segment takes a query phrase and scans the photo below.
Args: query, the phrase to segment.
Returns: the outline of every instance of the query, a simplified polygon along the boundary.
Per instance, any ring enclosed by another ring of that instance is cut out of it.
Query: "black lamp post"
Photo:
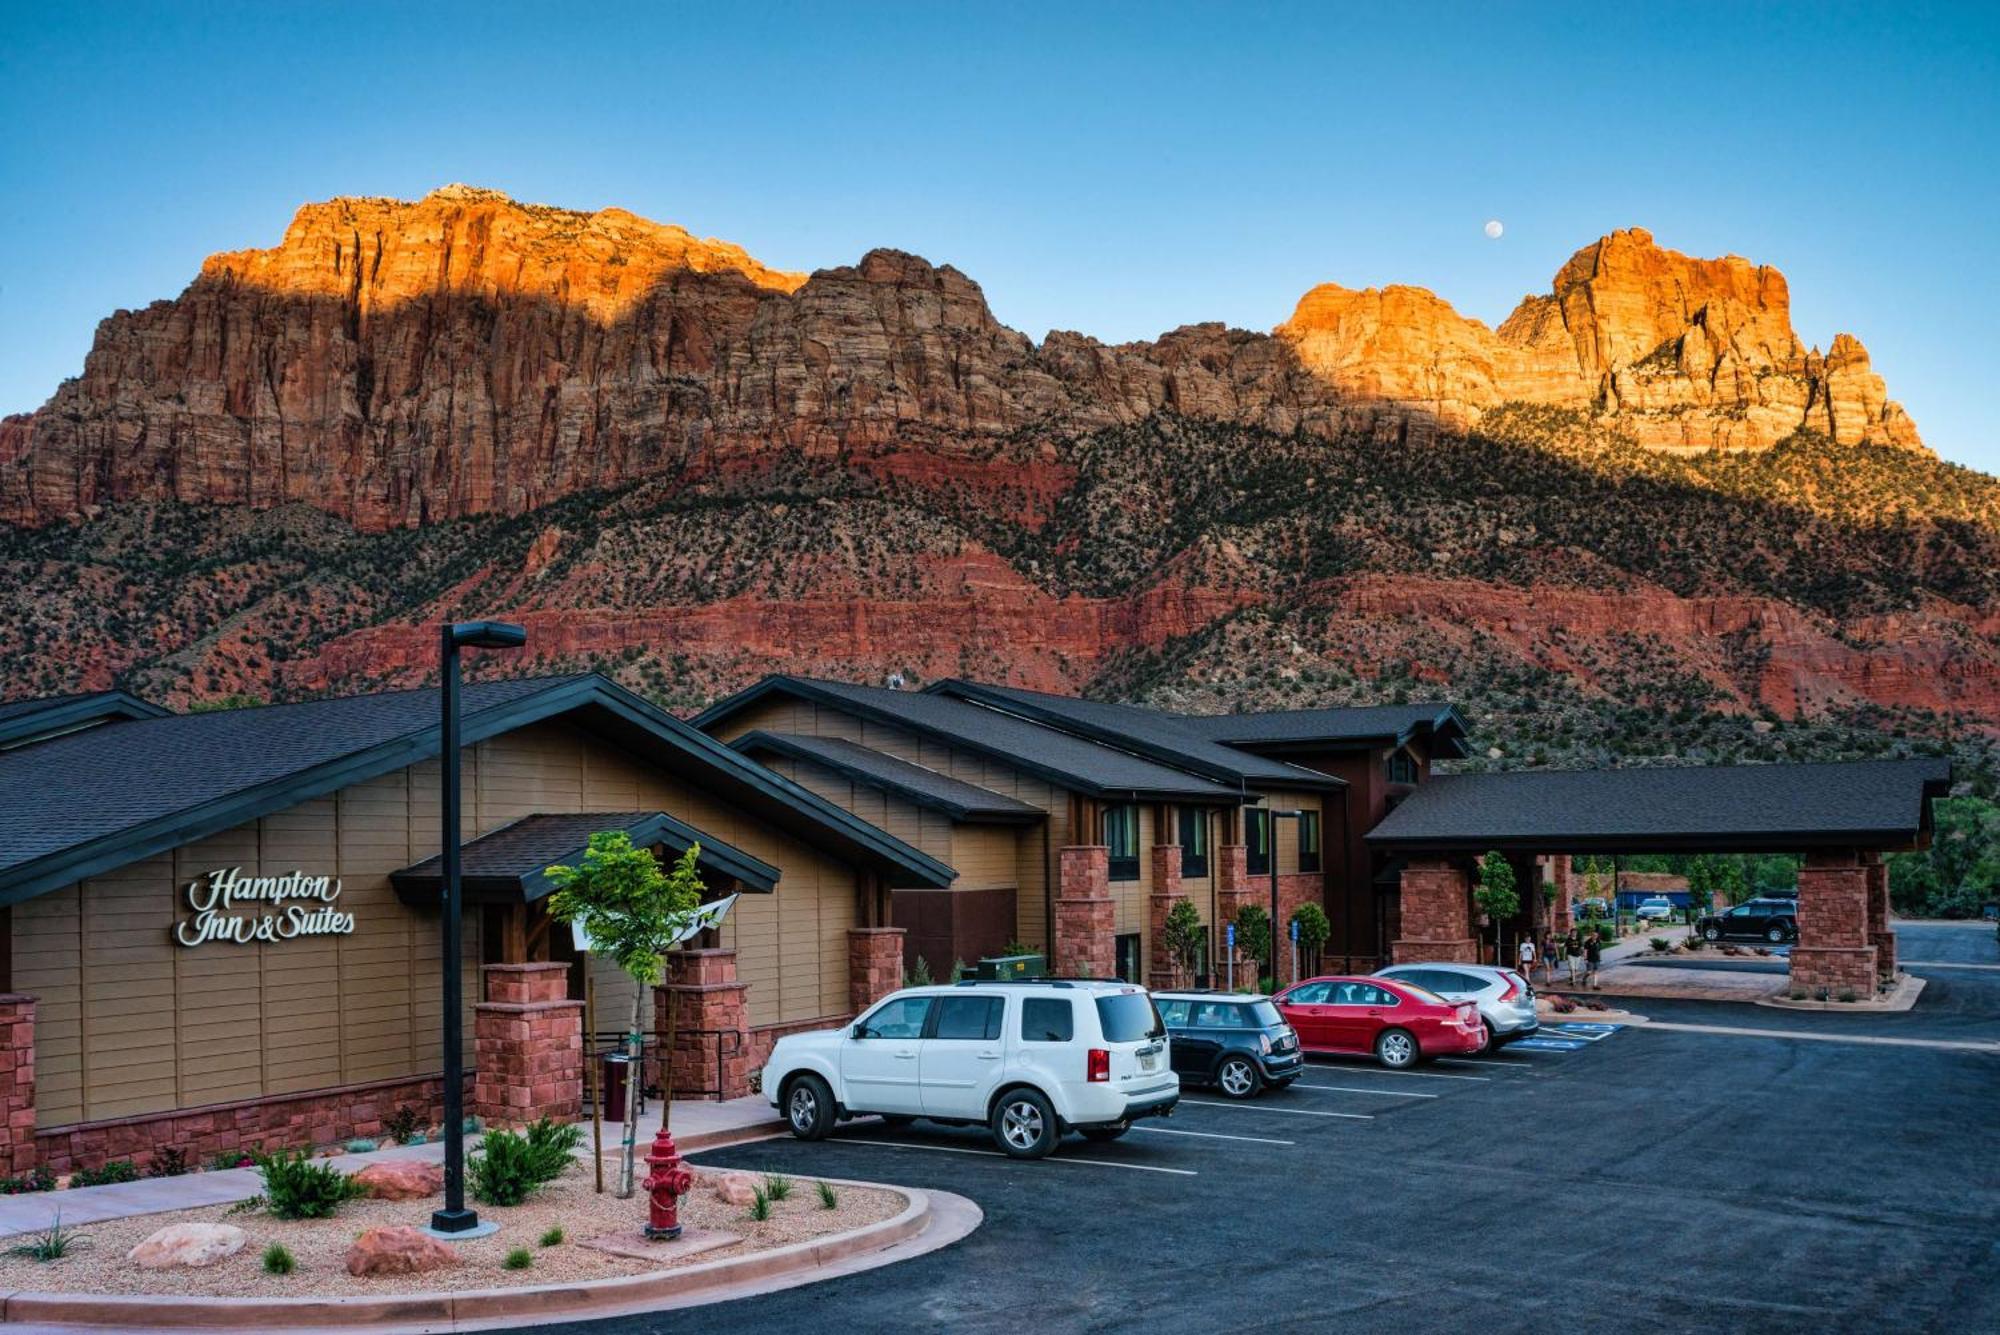
[[[460,1237],[493,1231],[492,1224],[482,1228],[476,1212],[464,1204],[464,1135],[461,982],[462,927],[460,845],[461,836],[460,711],[459,657],[461,648],[515,648],[526,644],[525,628],[506,622],[445,623],[441,639],[441,734],[442,1010],[445,1206],[432,1214],[430,1232]]]

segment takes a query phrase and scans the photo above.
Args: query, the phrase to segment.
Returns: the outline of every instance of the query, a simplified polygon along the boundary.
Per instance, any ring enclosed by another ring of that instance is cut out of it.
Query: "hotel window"
[[[1114,958],[1117,977],[1124,982],[1141,984],[1141,938],[1138,933],[1115,935],[1114,940]]]
[[[1109,879],[1113,881],[1131,881],[1139,879],[1139,847],[1138,808],[1133,805],[1106,807],[1103,817],[1104,840],[1109,850]]]
[[[1399,750],[1387,758],[1386,767],[1387,782],[1399,784],[1414,784],[1418,782],[1418,773],[1416,761],[1407,751]]]
[[[1182,807],[1178,810],[1179,842],[1181,849],[1181,872],[1184,877],[1197,878],[1208,876],[1209,827],[1208,812],[1201,808]]]
[[[1246,872],[1251,875],[1268,875],[1270,870],[1271,847],[1269,837],[1269,812],[1262,809],[1245,809],[1245,829],[1247,856]]]
[[[1320,813],[1311,811],[1302,811],[1297,818],[1298,834],[1298,868],[1301,873],[1316,872],[1321,869],[1320,831]]]

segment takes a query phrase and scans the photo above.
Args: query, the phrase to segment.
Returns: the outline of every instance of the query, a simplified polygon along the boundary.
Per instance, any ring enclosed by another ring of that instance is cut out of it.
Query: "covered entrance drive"
[[[1437,776],[1417,789],[1365,838],[1372,847],[1400,859],[1400,935],[1390,946],[1395,961],[1477,959],[1471,887],[1476,858],[1494,849],[1520,864],[1542,855],[1720,852],[1800,854],[1798,940],[1790,958],[1793,986],[1870,996],[1896,973],[1894,935],[1889,929],[1886,852],[1925,847],[1931,834],[1930,800],[1948,793],[1951,769],[1945,760],[1526,772]],[[1522,898],[1536,908],[1540,897],[1532,881],[1522,880]]]

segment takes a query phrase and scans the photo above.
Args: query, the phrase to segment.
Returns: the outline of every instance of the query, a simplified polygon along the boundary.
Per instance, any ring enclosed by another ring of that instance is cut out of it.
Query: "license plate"
[[[1151,1072],[1156,1069],[1158,1059],[1156,1054],[1151,1052],[1140,1053],[1139,1060],[1141,1071]]]

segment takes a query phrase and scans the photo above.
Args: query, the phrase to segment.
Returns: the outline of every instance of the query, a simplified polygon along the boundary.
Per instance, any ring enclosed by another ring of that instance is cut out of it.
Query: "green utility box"
[[[1013,980],[1039,978],[1047,975],[1046,957],[1041,954],[1024,954],[1011,956],[981,958],[976,965],[975,977],[982,980]]]

